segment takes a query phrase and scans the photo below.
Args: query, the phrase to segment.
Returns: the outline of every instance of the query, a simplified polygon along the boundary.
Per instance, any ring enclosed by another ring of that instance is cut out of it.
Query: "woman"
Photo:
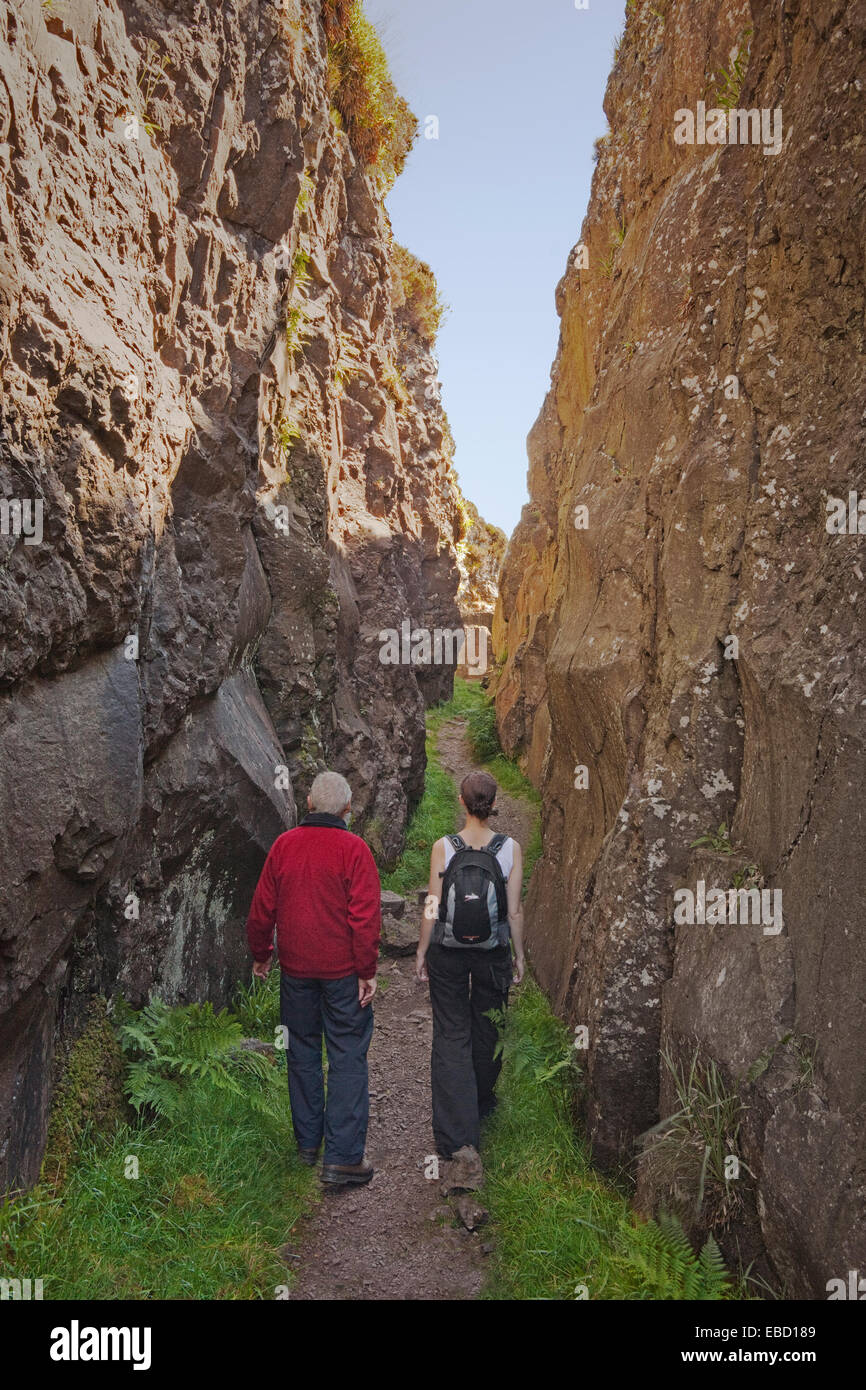
[[[460,835],[437,840],[431,853],[430,883],[416,959],[416,978],[429,984],[433,1018],[432,1077],[433,1131],[438,1154],[448,1160],[463,1146],[480,1147],[480,1124],[496,1105],[494,1088],[502,1063],[494,1054],[498,1031],[486,1012],[505,1009],[510,985],[524,979],[521,846],[510,837],[495,834],[488,823],[494,811],[497,783],[487,772],[471,772],[460,785],[460,801],[467,817]],[[512,966],[511,940],[515,946]]]

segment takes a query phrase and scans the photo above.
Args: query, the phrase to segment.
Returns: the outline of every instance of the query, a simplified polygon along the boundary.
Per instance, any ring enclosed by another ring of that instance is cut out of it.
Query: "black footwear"
[[[318,1149],[305,1149],[299,1147],[297,1151],[299,1160],[304,1164],[308,1166],[315,1166],[318,1159]]]
[[[370,1182],[374,1174],[374,1167],[365,1157],[359,1165],[346,1165],[324,1164],[322,1169],[321,1178],[322,1183],[328,1185],[362,1185]]]

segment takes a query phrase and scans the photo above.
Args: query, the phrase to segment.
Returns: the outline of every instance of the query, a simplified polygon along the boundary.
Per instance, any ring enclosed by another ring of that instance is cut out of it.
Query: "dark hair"
[[[484,771],[474,771],[467,775],[460,784],[460,792],[469,814],[481,820],[485,820],[499,813],[493,808],[498,788],[495,779]]]

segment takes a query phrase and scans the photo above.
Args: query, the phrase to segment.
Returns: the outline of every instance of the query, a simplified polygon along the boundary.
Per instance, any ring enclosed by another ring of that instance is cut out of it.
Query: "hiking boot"
[[[324,1185],[362,1185],[370,1182],[374,1173],[374,1166],[365,1157],[359,1165],[348,1165],[323,1164],[321,1180]]]
[[[299,1147],[297,1150],[298,1157],[301,1163],[307,1166],[315,1166],[318,1159],[318,1149],[308,1149]]]

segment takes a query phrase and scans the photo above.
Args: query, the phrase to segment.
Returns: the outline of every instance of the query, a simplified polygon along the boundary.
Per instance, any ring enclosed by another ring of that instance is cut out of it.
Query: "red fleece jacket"
[[[255,961],[264,962],[272,955],[275,926],[280,967],[286,975],[298,978],[336,979],[353,974],[368,980],[376,974],[381,924],[381,888],[373,856],[364,841],[333,818],[334,824],[302,825],[279,836],[271,848],[255,892],[247,924],[248,941]]]

